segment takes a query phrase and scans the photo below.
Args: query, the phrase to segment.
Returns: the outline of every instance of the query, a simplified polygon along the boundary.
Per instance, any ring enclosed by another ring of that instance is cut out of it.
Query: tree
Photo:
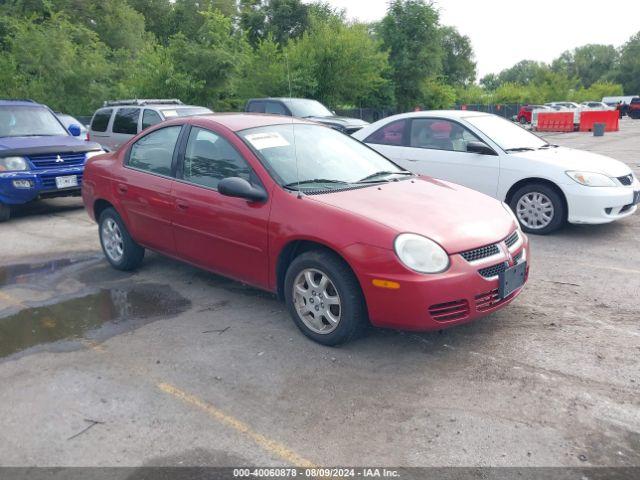
[[[610,78],[618,63],[619,59],[619,55],[616,49],[611,45],[588,44],[577,48],[572,51],[566,51],[559,57],[553,61],[551,67],[555,72],[564,74],[570,77],[577,77],[586,89],[596,82]]]
[[[246,31],[251,44],[255,46],[270,35],[278,44],[283,45],[290,39],[299,37],[305,32],[309,25],[309,7],[300,0],[240,0],[240,24]]]
[[[545,63],[529,60],[522,60],[511,67],[502,71],[498,76],[498,83],[500,84],[509,82],[518,84],[527,85],[534,82],[543,72],[548,70],[549,68]]]
[[[28,18],[8,19],[4,25],[5,34],[0,43],[3,47],[0,77],[0,96],[30,98],[46,103],[54,109],[69,112],[88,112],[100,104],[103,99],[108,97],[112,70],[107,58],[108,49],[99,39],[96,33],[80,24],[73,23],[63,13],[55,13],[46,19]]]
[[[462,35],[453,27],[442,27],[441,32],[443,51],[443,76],[445,81],[452,85],[469,85],[475,80],[476,74],[476,65],[474,61],[474,54],[469,37]]]
[[[313,19],[309,30],[299,39],[290,41],[285,50],[290,62],[294,92],[298,95],[313,97],[330,105],[359,104],[365,98],[377,91],[386,89],[387,81],[382,75],[388,67],[387,54],[380,49],[380,44],[369,35],[367,26],[362,24],[344,24],[338,16],[327,19]]]
[[[624,44],[620,51],[620,63],[619,72],[617,76],[618,81],[622,84],[626,95],[640,95],[640,32],[631,37],[628,42]]]
[[[411,109],[420,102],[423,96],[422,85],[426,79],[439,75],[442,70],[443,47],[440,40],[439,15],[433,5],[422,0],[393,0],[390,4],[386,15],[382,20],[377,30],[383,44],[383,48],[389,51],[389,62],[391,66],[391,75],[395,88],[395,94],[399,108],[404,110]]]

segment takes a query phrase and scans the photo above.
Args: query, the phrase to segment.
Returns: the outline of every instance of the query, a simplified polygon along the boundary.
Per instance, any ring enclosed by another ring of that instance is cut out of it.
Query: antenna
[[[291,120],[294,154],[296,171],[297,193],[297,198],[300,199],[302,198],[302,193],[300,189],[300,183],[299,166],[298,161],[296,140],[295,129],[295,124],[294,119],[292,114]],[[289,91],[289,97],[290,103],[292,100],[292,91],[290,70],[288,56],[287,52],[285,52],[285,56],[287,71],[287,75]]]

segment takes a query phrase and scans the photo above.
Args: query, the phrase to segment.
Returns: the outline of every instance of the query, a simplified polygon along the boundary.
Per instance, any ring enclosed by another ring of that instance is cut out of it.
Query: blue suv
[[[68,130],[47,106],[28,100],[0,100],[0,221],[7,221],[10,217],[11,206],[22,204],[41,198],[80,195],[80,191],[84,166],[87,159],[103,152],[99,145],[76,138],[80,135],[80,125],[70,125]]]

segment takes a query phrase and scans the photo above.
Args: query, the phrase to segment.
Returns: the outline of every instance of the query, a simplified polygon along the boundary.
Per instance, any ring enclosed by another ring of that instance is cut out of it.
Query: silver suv
[[[105,101],[103,107],[95,112],[92,118],[88,135],[90,140],[101,144],[103,148],[109,151],[115,150],[135,135],[147,128],[168,119],[203,114],[214,113],[209,109],[204,107],[187,105],[176,99],[135,99],[131,100]]]

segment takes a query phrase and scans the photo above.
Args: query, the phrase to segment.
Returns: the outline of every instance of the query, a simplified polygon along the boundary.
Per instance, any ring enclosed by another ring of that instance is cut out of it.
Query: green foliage
[[[616,49],[611,45],[607,45],[589,44],[564,53],[557,59],[553,61],[551,66],[552,70],[570,77],[577,77],[586,89],[597,82],[610,77],[612,73],[615,69],[619,60],[619,55]]]
[[[640,32],[618,50],[609,45],[586,45],[564,53],[550,65],[525,60],[497,74],[488,75],[475,84],[475,61],[469,38],[440,23],[438,11],[429,0],[390,0],[386,16],[379,23],[370,25],[348,22],[343,11],[317,0],[77,0],[0,0],[0,97],[28,97],[73,114],[89,114],[106,99],[130,97],[174,97],[220,111],[240,108],[249,97],[300,95],[317,99],[333,107],[393,107],[408,111],[417,106],[446,109],[456,103],[537,103],[556,100],[596,100],[608,95],[640,93]]]
[[[343,24],[336,17],[327,22],[313,21],[310,29],[300,38],[290,42],[285,49],[290,61],[294,94],[315,98],[330,105],[360,104],[361,100],[379,89],[384,87],[387,81],[381,74],[387,66],[387,53],[380,50],[380,45],[368,33],[367,26],[360,24]]]
[[[572,101],[579,102],[596,100],[597,102],[606,96],[621,96],[624,94],[622,85],[605,81],[603,82],[595,82],[588,88],[583,87],[575,91],[574,95],[569,95],[567,98]]]
[[[447,82],[452,85],[469,85],[475,80],[476,70],[473,51],[469,37],[462,35],[453,27],[442,27],[441,32],[443,51],[443,76]]]
[[[378,33],[383,42],[383,47],[389,51],[389,60],[391,67],[391,77],[395,86],[395,96],[400,109],[411,109],[422,102],[424,94],[423,90],[425,79],[439,75],[442,71],[442,63],[443,51],[438,12],[432,4],[419,0],[394,0],[390,2],[387,14],[382,20],[378,28]]]
[[[107,57],[108,49],[99,40],[97,34],[82,25],[73,23],[63,14],[54,14],[49,18],[40,22],[23,19],[4,19],[5,36],[2,40],[3,50],[0,78],[0,97],[34,98],[46,102],[52,109],[79,112],[91,107],[95,107],[107,94],[108,90],[106,86],[110,73]]]
[[[279,44],[283,45],[290,39],[300,37],[307,29],[309,25],[309,6],[298,0],[240,0],[240,24],[247,33],[250,42],[254,47],[261,41],[270,36]]]
[[[456,89],[452,86],[445,83],[443,79],[431,78],[421,81],[421,92],[420,105],[426,109],[445,109],[452,108],[456,101]]]
[[[630,95],[640,95],[640,32],[631,37],[629,41],[621,48],[619,72],[616,79],[623,85],[625,94]]]

